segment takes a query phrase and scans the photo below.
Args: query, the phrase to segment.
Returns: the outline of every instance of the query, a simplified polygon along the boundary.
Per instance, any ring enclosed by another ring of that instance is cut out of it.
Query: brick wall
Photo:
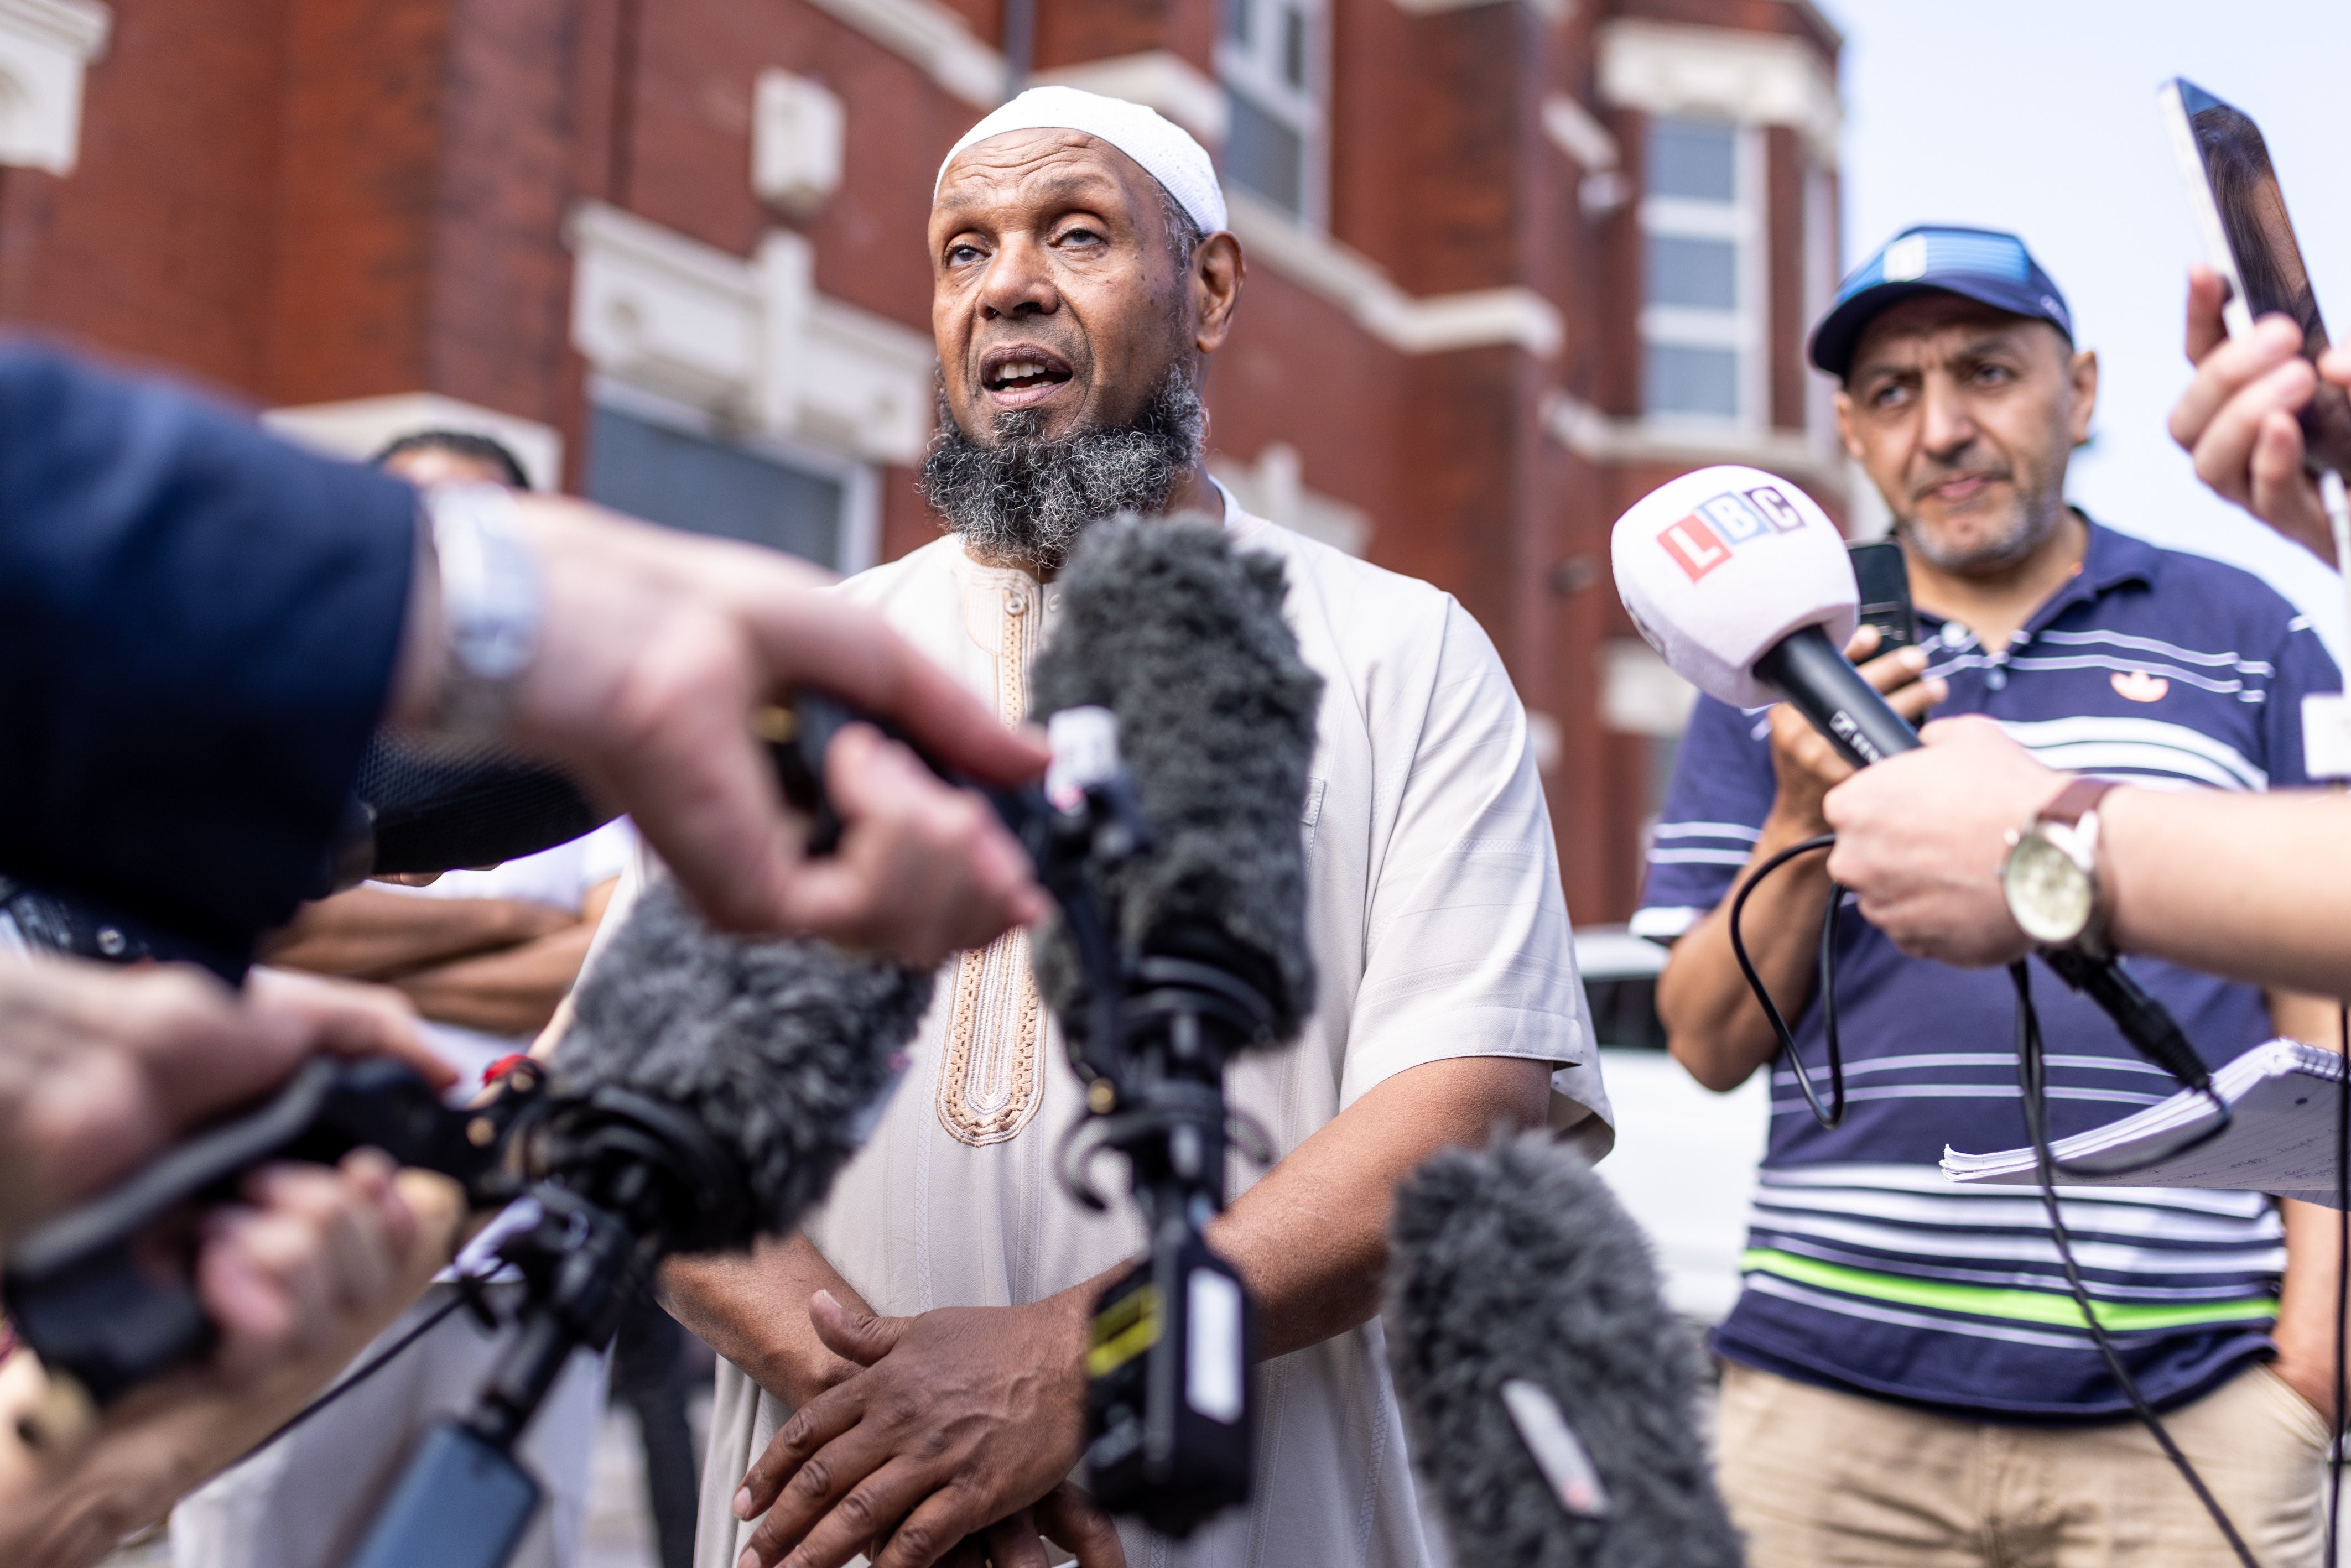
[[[926,206],[938,159],[980,111],[905,56],[805,0],[119,0],[113,42],[89,77],[81,166],[69,177],[0,172],[0,319],[200,378],[259,403],[305,403],[428,390],[556,426],[582,472],[586,368],[569,340],[572,268],[564,217],[582,198],[603,201],[737,256],[780,225],[811,240],[820,293],[927,332]],[[1306,486],[1371,518],[1371,559],[1453,591],[1495,639],[1531,706],[1556,727],[1563,765],[1547,776],[1570,902],[1581,919],[1622,918],[1635,899],[1648,743],[1603,729],[1596,652],[1603,640],[1633,635],[1606,579],[1607,528],[1619,510],[1675,465],[1596,460],[1566,448],[1544,417],[1562,393],[1623,421],[1638,414],[1642,253],[1635,203],[1590,214],[1577,194],[1584,172],[1543,131],[1545,96],[1573,95],[1610,127],[1637,183],[1643,116],[1595,98],[1598,29],[1618,16],[1799,38],[1833,67],[1837,39],[1809,5],[1781,0],[1587,0],[1556,21],[1526,4],[1488,4],[1420,16],[1386,0],[1332,0],[1328,234],[1416,299],[1514,287],[1551,303],[1566,329],[1556,357],[1500,341],[1409,354],[1362,327],[1308,277],[1255,259],[1235,332],[1206,382],[1217,460],[1251,465],[1276,441],[1297,449]],[[748,186],[756,78],[769,66],[817,79],[846,105],[848,132],[841,189],[810,215],[765,209]],[[1213,76],[1217,0],[1040,0],[1038,69],[1162,50]],[[1804,419],[1802,233],[1807,152],[1793,131],[1769,130],[1771,424],[1792,432]],[[903,467],[881,475],[883,553],[891,557],[936,537]],[[981,46],[998,42],[1004,0],[941,0]]]

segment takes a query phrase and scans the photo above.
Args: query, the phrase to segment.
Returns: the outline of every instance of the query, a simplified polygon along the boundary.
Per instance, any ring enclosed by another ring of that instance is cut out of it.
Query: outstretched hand
[[[1047,904],[1015,842],[979,800],[939,782],[901,748],[872,740],[836,747],[826,776],[847,827],[838,860],[821,866],[802,855],[802,829],[787,817],[769,760],[754,734],[755,715],[805,686],[823,690],[898,726],[946,765],[984,781],[1010,785],[1041,772],[1048,753],[1033,732],[1007,729],[987,708],[866,608],[824,590],[827,575],[768,550],[657,528],[558,497],[518,497],[516,517],[541,559],[545,604],[538,648],[517,685],[509,735],[519,745],[570,765],[597,793],[623,808],[714,924],[737,931],[806,933],[886,952],[918,967],[1042,916]],[[424,573],[411,616],[394,717],[423,723],[437,710],[440,637],[437,590]]]

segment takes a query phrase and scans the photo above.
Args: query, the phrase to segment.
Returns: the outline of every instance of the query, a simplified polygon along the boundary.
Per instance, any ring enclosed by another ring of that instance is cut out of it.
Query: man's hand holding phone
[[[2304,439],[2297,415],[2314,392],[2321,379],[2351,389],[2351,350],[2330,348],[2314,367],[2302,356],[2303,330],[2284,315],[2264,316],[2247,338],[2231,340],[2221,315],[2225,287],[2217,273],[2200,264],[2190,268],[2185,349],[2198,373],[2170,415],[2169,433],[2193,457],[2198,476],[2214,490],[2333,565],[2336,557],[2331,530],[2305,461]]]

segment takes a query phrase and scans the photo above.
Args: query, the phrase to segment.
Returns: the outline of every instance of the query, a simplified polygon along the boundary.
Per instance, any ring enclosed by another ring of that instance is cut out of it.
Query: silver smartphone
[[[2231,338],[2244,337],[2259,316],[2281,312],[2294,319],[2304,330],[2304,355],[2314,361],[2330,342],[2261,130],[2250,116],[2183,78],[2175,78],[2158,89],[2158,103],[2188,183],[2210,263],[2228,287],[2223,315]],[[2314,470],[2331,467],[2351,476],[2351,395],[2324,382],[2301,414],[2307,464]]]

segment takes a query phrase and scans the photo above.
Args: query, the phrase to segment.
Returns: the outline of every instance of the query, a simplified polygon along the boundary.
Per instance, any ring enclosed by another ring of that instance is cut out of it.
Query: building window
[[[1302,219],[1319,222],[1322,215],[1322,150],[1323,138],[1322,8],[1320,0],[1222,0],[1217,62],[1228,92],[1229,123],[1222,152],[1226,177]]]
[[[845,572],[872,565],[877,521],[872,475],[861,465],[771,440],[727,440],[699,414],[623,386],[602,387],[591,413],[587,483],[589,499],[653,522],[766,546]]]
[[[1763,421],[1765,285],[1761,225],[1762,164],[1761,141],[1753,131],[1728,123],[1660,117],[1650,120],[1641,215],[1645,246],[1644,402],[1649,414],[1753,423]]]

